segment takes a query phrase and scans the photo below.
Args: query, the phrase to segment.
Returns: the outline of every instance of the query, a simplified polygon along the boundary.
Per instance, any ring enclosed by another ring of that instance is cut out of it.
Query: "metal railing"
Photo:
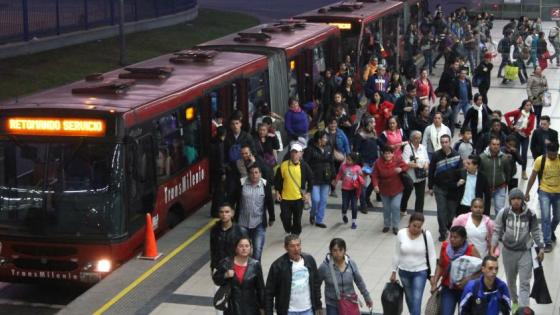
[[[551,15],[553,9],[560,8],[560,2],[557,0],[476,0],[472,9],[477,12],[486,12],[494,14],[495,18],[502,19],[518,18],[523,15],[532,18],[540,17],[544,21],[548,21],[552,19]]]
[[[119,10],[118,0],[0,0],[0,44],[32,40],[36,38],[58,35],[70,32],[118,24]],[[196,6],[198,0],[124,0],[125,22],[138,21],[177,13],[191,9]]]

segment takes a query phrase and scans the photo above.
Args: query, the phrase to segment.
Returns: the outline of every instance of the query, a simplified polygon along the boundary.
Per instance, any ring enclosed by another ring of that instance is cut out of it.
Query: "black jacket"
[[[234,255],[234,247],[236,242],[241,236],[245,236],[245,232],[241,227],[234,223],[230,229],[224,231],[221,226],[221,222],[219,220],[211,230],[210,235],[210,248],[211,262],[210,266],[212,270],[218,267],[220,262],[226,257],[230,257]]]
[[[312,187],[313,173],[309,165],[302,159],[299,164],[301,165],[301,185],[302,185],[301,189],[306,191],[311,192]],[[282,176],[281,168],[282,164],[277,168],[277,170],[274,179],[274,187],[277,192],[282,192],[283,188],[284,179]],[[283,163],[289,161],[289,159],[281,163]]]
[[[452,83],[453,83],[456,77],[456,73],[453,69],[449,68],[445,68],[447,69],[443,72],[439,82],[438,87],[436,90],[436,93],[441,94],[445,94],[449,96],[453,95],[452,94],[453,87]]]
[[[392,114],[396,115],[399,119],[399,123],[401,128],[406,131],[410,131],[414,126],[415,121],[417,116],[417,111],[421,105],[421,100],[417,97],[415,97],[416,102],[417,106],[416,111],[412,110],[408,112],[404,111],[404,107],[413,107],[412,103],[408,99],[406,95],[397,100]]]
[[[495,137],[495,134],[491,131],[487,131],[478,137],[475,144],[476,154],[481,154],[485,150],[489,143],[490,139],[494,134]],[[499,135],[501,145],[505,145],[507,135],[502,130]]]
[[[264,188],[265,195],[264,198],[264,206],[265,208],[263,212],[262,223],[263,228],[267,228],[269,220],[271,221],[275,221],[274,204],[274,200],[272,194],[272,183],[270,180],[266,180],[266,184]],[[241,205],[241,196],[242,190],[241,179],[235,191],[232,195],[232,200],[231,198],[230,203],[236,207],[235,218],[236,223],[242,210],[240,207]],[[268,211],[268,217],[266,216]]]
[[[228,130],[224,143],[224,152],[226,161],[232,164],[232,168],[234,168],[235,161],[229,161],[229,155],[231,147],[238,144],[240,148],[246,145],[249,145],[251,149],[251,152],[255,153],[255,147],[254,143],[253,138],[250,134],[242,130],[236,140],[233,133]]]
[[[487,63],[483,60],[477,67],[474,72],[476,74],[474,75],[478,77],[479,82],[478,87],[484,89],[484,88],[489,89],[491,84],[491,72],[493,68],[493,64],[491,63]]]
[[[312,185],[326,185],[331,183],[332,179],[334,179],[336,175],[334,160],[332,152],[330,145],[325,146],[323,151],[314,144],[310,144],[305,150],[304,153],[303,158],[310,167],[313,174]]]
[[[453,187],[456,187],[456,180],[457,172],[463,168],[463,163],[459,153],[453,150],[447,156],[442,149],[435,151],[430,162],[429,168],[428,185],[429,189],[433,189],[434,186],[446,190],[453,190]]]
[[[226,174],[227,165],[228,163],[226,160],[224,148],[224,142],[217,139],[213,139],[210,145],[210,164],[211,168],[210,170],[211,180],[214,184],[217,181],[221,180],[221,176]]]
[[[481,172],[477,172],[477,176],[475,190],[475,197],[484,199],[484,213],[488,215],[490,214],[491,199],[492,197],[490,187],[486,178]],[[456,181],[463,179],[465,183],[457,188],[457,192],[458,202],[460,204],[465,192],[467,176],[467,171],[464,169],[456,173],[457,175]]]
[[[243,277],[243,281],[240,283],[236,276],[229,279],[225,279],[225,273],[229,270],[233,270],[233,257],[228,257],[221,261],[218,267],[213,274],[212,278],[215,284],[219,286],[225,285],[227,282],[231,282],[231,294],[228,309],[223,313],[226,315],[260,315],[260,309],[265,309],[265,286],[261,264],[256,260],[249,258],[246,271]]]
[[[363,132],[359,129],[354,138],[353,145],[354,151],[358,153],[360,157],[362,163],[366,163],[372,165],[377,159],[379,155],[378,150],[379,141],[377,137],[373,137],[372,135],[368,133]]]
[[[459,78],[456,78],[453,82],[451,88],[451,97],[457,97],[460,101],[460,82]],[[472,101],[473,97],[472,92],[472,85],[469,79],[467,78],[465,79],[467,86],[467,99],[468,101]]]
[[[558,144],[558,132],[550,128],[546,133],[542,128],[538,128],[533,132],[530,143],[530,148],[533,158],[535,159],[545,153],[546,146],[545,139],[547,139],[552,142]]]
[[[482,129],[479,135],[477,131],[478,119],[478,113],[476,109],[472,107],[467,111],[463,125],[463,129],[468,126],[471,130],[475,144],[479,136],[483,133],[488,130],[489,126],[489,115],[491,114],[486,106],[482,103]]]
[[[273,262],[269,271],[266,284],[266,308],[265,310],[267,315],[273,315],[274,308],[278,315],[286,315],[288,312],[291,290],[292,272],[292,262],[286,253]],[[322,308],[321,295],[321,283],[316,263],[313,257],[305,253],[300,254],[304,260],[304,265],[308,268],[309,274],[310,297],[312,306],[314,312]]]

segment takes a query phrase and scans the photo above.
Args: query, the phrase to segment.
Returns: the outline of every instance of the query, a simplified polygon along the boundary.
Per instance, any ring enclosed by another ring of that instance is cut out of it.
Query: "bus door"
[[[156,188],[155,175],[154,142],[151,133],[145,133],[137,137],[131,137],[127,144],[127,149],[126,164],[127,162],[126,173],[128,194],[128,213],[129,233],[132,233],[141,227],[145,225],[145,214],[153,212],[155,204],[155,186]],[[143,129],[137,128],[141,131]]]
[[[256,130],[256,118],[261,115],[257,111],[263,106],[268,106],[268,109],[272,110],[270,104],[270,92],[268,79],[269,75],[268,75],[267,71],[262,71],[251,76],[247,79],[243,81],[246,88],[246,92],[248,101],[247,108],[248,116],[248,120],[252,130]],[[284,113],[276,113],[281,115]]]

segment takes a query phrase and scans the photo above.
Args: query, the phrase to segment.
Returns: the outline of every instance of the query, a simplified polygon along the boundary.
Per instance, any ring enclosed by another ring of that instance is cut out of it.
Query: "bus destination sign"
[[[106,129],[106,124],[104,120],[100,119],[65,118],[37,117],[13,117],[7,119],[7,124],[6,129],[8,134],[27,135],[50,136],[79,136],[100,137],[105,135]]]

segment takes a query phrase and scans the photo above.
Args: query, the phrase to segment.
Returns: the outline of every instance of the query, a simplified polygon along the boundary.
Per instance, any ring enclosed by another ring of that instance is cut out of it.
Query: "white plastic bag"
[[[482,263],[482,259],[476,257],[468,256],[464,255],[454,260],[451,265],[450,276],[451,281],[454,285],[466,277],[470,276],[475,273],[481,270]]]

